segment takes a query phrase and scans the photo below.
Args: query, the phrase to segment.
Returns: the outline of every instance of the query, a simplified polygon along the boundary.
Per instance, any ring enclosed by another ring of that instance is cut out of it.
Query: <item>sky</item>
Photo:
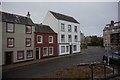
[[[53,11],[64,14],[70,16],[74,17],[80,24],[80,29],[82,33],[84,33],[85,36],[95,35],[100,36],[102,36],[102,33],[104,28],[106,24],[110,23],[111,20],[118,21],[118,2],[2,2],[2,11],[11,13],[21,15],[26,16],[27,12],[29,11],[31,15],[31,19],[32,19],[34,23],[42,23],[42,22],[48,11],[52,10]]]

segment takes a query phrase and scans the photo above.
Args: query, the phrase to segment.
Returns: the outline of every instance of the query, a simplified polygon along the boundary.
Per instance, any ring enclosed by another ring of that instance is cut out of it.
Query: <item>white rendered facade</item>
[[[80,24],[78,23],[71,22],[63,20],[59,20],[55,18],[53,14],[50,12],[48,12],[44,20],[43,19],[43,24],[48,25],[58,34],[58,43],[59,51],[59,55],[70,54],[70,44],[72,47],[71,49],[73,54],[74,53],[80,52]],[[69,26],[68,28],[69,24],[71,27],[71,32],[68,30]],[[62,30],[61,25],[64,24],[64,30]],[[75,25],[77,27],[77,31],[75,33]],[[70,41],[69,35],[71,35],[71,39]]]

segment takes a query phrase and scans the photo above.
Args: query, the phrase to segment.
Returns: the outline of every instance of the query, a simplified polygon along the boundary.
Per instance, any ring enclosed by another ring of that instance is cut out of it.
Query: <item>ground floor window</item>
[[[77,46],[75,44],[73,49],[75,50],[73,51],[77,51]]]
[[[48,49],[49,48],[45,47],[43,49],[43,56],[48,56]]]
[[[69,52],[69,46],[66,46],[66,52]]]
[[[53,55],[54,51],[53,47],[49,47],[49,55]]]
[[[64,53],[65,51],[65,46],[61,46],[61,53]]]
[[[33,50],[27,50],[27,58],[33,58]]]
[[[25,59],[24,58],[24,51],[17,51],[17,60]]]

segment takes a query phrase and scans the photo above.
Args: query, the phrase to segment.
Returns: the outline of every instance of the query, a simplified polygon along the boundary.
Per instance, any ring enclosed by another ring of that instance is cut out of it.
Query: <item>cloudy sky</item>
[[[8,12],[20,15],[26,16],[27,12],[29,11],[31,15],[32,20],[36,23],[41,23],[43,20],[47,12],[51,10],[57,12],[74,17],[74,18],[80,22],[80,26],[81,32],[85,34],[85,36],[94,35],[100,36],[102,35],[102,31],[106,24],[110,22],[112,20],[117,21],[118,19],[118,2],[2,2],[2,11],[7,12]]]

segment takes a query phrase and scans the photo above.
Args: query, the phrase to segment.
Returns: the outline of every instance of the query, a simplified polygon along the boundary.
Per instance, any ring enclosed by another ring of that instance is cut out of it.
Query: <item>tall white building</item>
[[[58,35],[58,39],[59,55],[61,55],[75,53],[80,52],[80,24],[77,20],[76,21],[73,17],[58,13],[52,11],[48,11],[48,12],[44,20],[43,19],[43,24],[51,26],[51,27]]]

